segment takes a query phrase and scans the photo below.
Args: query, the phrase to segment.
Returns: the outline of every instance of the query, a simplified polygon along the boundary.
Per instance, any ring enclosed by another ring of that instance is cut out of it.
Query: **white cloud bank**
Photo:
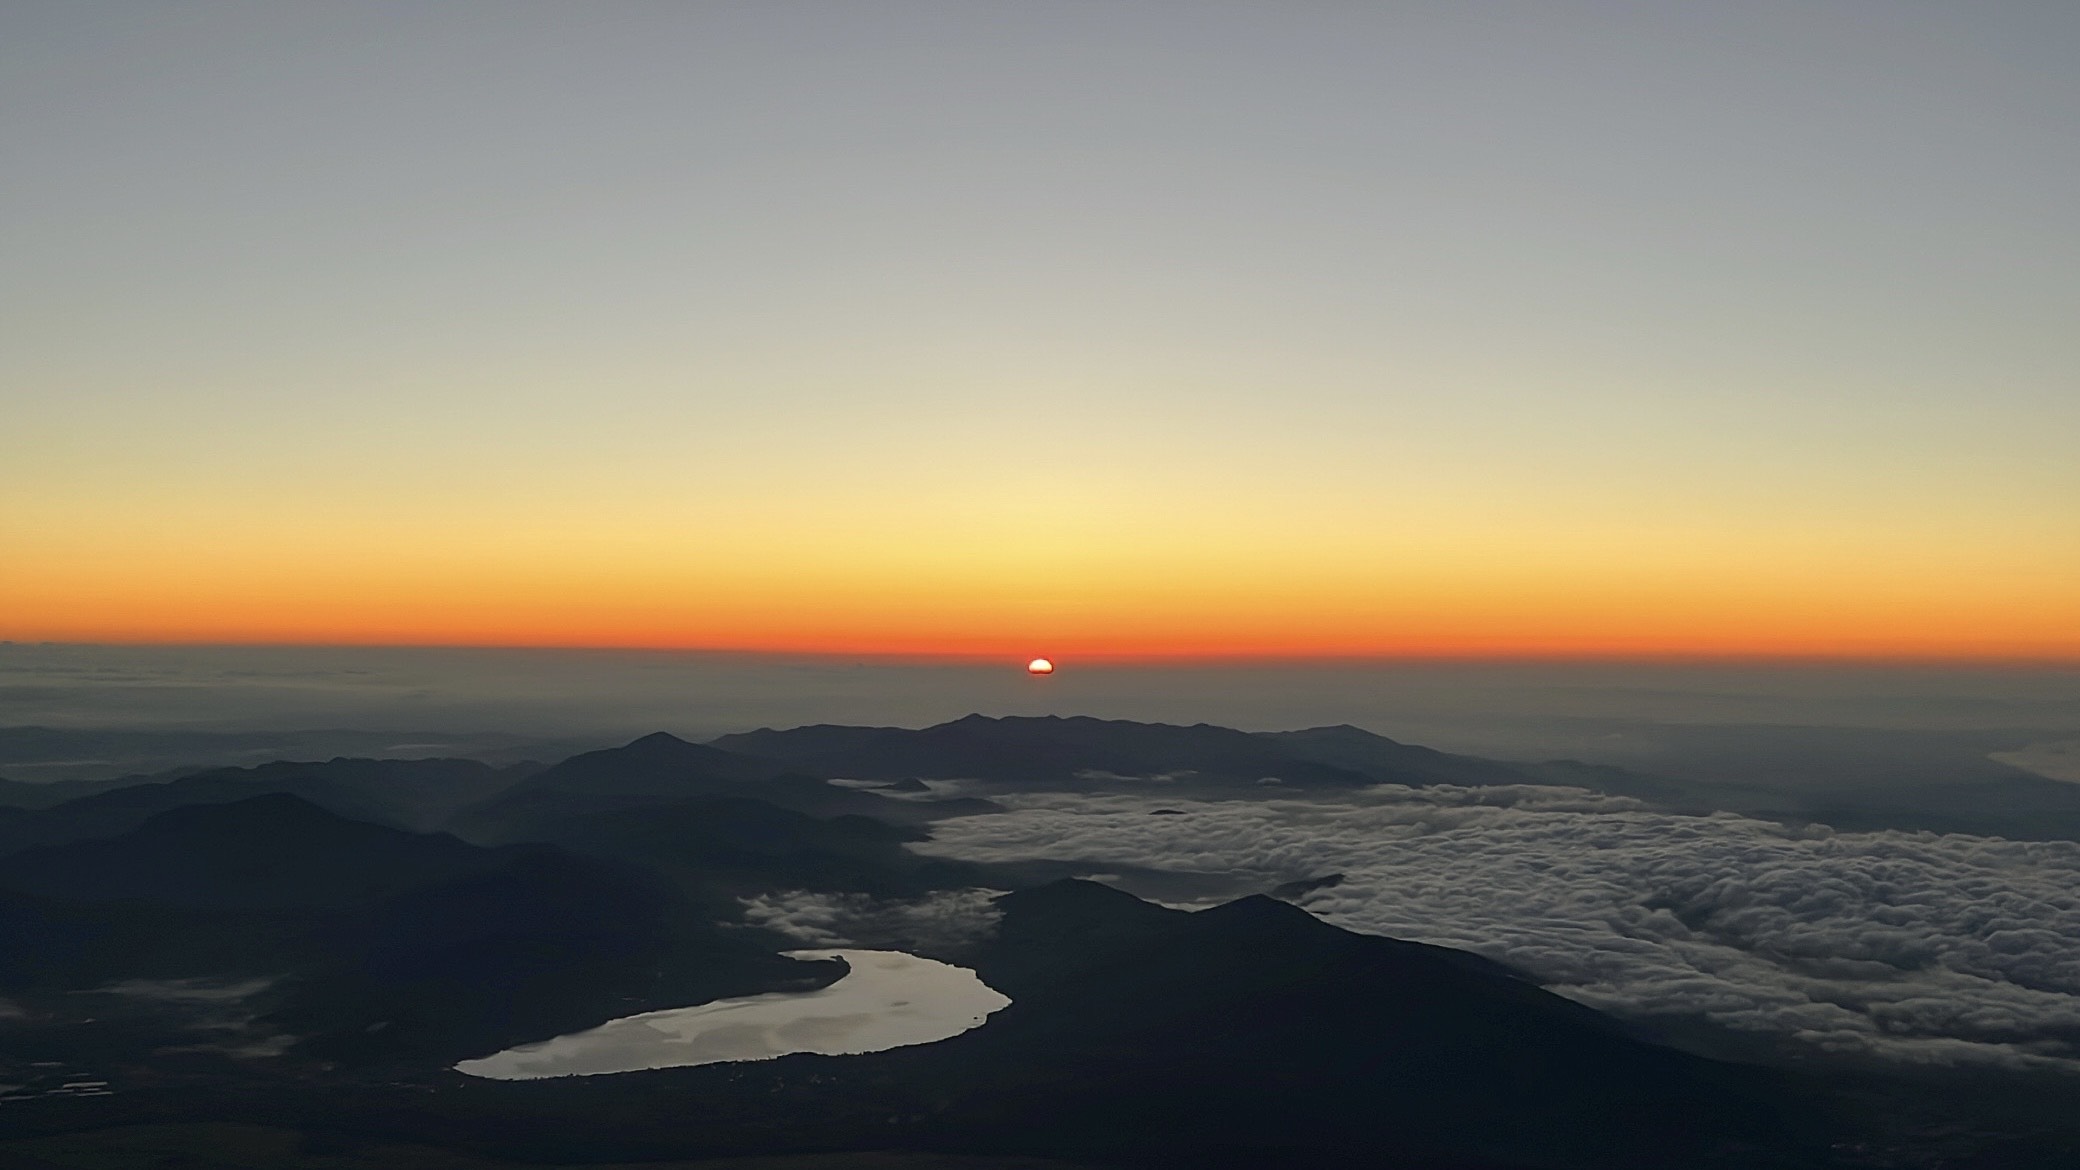
[[[941,892],[910,900],[879,899],[859,894],[784,891],[755,896],[745,901],[745,920],[816,946],[835,947],[866,945],[917,952],[939,957],[956,956],[993,931],[1000,915],[992,900],[1000,891],[973,889]]]
[[[978,861],[1060,858],[1255,875],[1268,884],[1339,871],[1346,880],[1299,899],[1310,912],[1352,930],[1456,947],[1509,963],[1558,993],[1630,1017],[1701,1017],[1726,1027],[1790,1037],[1830,1051],[1926,1062],[2080,1066],[2080,844],[1894,832],[1836,834],[1822,827],[1800,830],[1730,814],[1679,816],[1572,788],[1380,788],[1333,800],[1200,801],[1054,794],[996,798],[1012,812],[940,821],[919,852]],[[1155,807],[1181,809],[1182,816],[1148,816]]]

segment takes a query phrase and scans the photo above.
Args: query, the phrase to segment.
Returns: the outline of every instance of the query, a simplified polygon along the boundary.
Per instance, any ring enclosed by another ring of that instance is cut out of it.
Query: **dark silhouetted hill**
[[[284,985],[285,1004],[269,1018],[302,1039],[305,1053],[356,1063],[441,1064],[593,1026],[618,1016],[746,994],[813,989],[843,976],[842,963],[806,963],[780,957],[763,934],[717,924],[660,881],[632,870],[544,847],[518,847],[503,866],[388,898],[326,935],[327,961]]]
[[[705,799],[748,798],[819,818],[860,815],[886,820],[921,821],[934,817],[995,810],[995,806],[979,801],[948,802],[904,801],[835,786],[799,773],[783,763],[689,742],[658,732],[621,747],[582,754],[548,768],[452,818],[446,827],[467,839],[487,843],[554,839],[571,819]]]
[[[39,783],[0,778],[0,816],[20,810],[40,809],[117,788],[134,786],[139,783],[158,781],[158,777],[132,777],[120,779],[96,780],[64,780]]]
[[[1649,1045],[1598,1012],[1540,989],[1497,964],[1465,952],[1351,933],[1271,898],[1253,897],[1192,914],[1160,908],[1094,883],[1069,881],[1004,896],[998,935],[974,957],[977,972],[1014,1001],[985,1026],[911,1059],[941,1075],[958,1069],[959,1100],[949,1111],[985,1131],[1026,1134],[1032,1152],[1197,1166],[1497,1164],[1555,1166],[1768,1166],[1803,1149],[1801,1118],[1772,1076]]]
[[[689,891],[728,895],[790,889],[865,893],[885,897],[910,897],[934,890],[986,884],[982,866],[915,855],[903,847],[928,835],[921,829],[854,815],[823,819],[747,797],[728,796],[574,816],[552,826],[546,839],[577,852],[639,865],[670,878]]]
[[[537,845],[490,848],[341,818],[292,795],[270,794],[241,801],[183,807],[162,813],[125,835],[20,853],[0,864],[0,927],[9,943],[0,957],[0,993],[82,991],[135,980],[266,980],[273,984],[253,1009],[308,1054],[359,1064],[404,1062],[421,1069],[590,1026],[618,1015],[733,995],[818,986],[839,976],[840,966],[783,960],[764,933],[721,923],[666,882],[635,868]]]
[[[1441,783],[1479,785],[1526,783],[1525,774],[1516,766],[1473,757],[1455,755],[1416,745],[1406,744],[1347,724],[1291,731],[1255,733],[1255,737],[1292,756],[1344,769],[1364,776],[1371,782],[1416,786]]]
[[[1417,745],[1406,744],[1347,724],[1291,731],[1255,733],[1290,754],[1358,772],[1374,782],[1418,786],[1437,784],[1480,786],[1520,784],[1571,786],[1658,802],[1686,803],[1694,794],[1694,786],[1610,765],[1587,764],[1576,761],[1506,762],[1448,753]]]
[[[1080,778],[1172,775],[1208,781],[1252,784],[1269,777],[1297,786],[1354,787],[1371,781],[1354,771],[1298,757],[1250,733],[1205,724],[1183,727],[1082,717],[968,717],[922,729],[819,725],[786,730],[766,729],[719,738],[714,745],[774,759],[817,775],[887,781],[972,778],[1022,784],[1074,782]]]
[[[658,731],[622,746],[581,753],[543,770],[529,781],[529,788],[649,795],[672,791],[676,786],[687,784],[715,785],[762,782],[786,775],[789,769],[772,761],[692,742]]]
[[[497,863],[497,855],[445,835],[416,834],[336,816],[299,797],[281,792],[219,804],[186,805],[156,814],[124,836],[29,849],[0,860],[0,888],[77,901],[135,900],[205,909],[350,905],[372,901],[407,888],[478,872]]]
[[[402,760],[342,759],[319,763],[279,762],[252,768],[214,769],[170,781],[139,784],[102,791],[41,809],[0,814],[0,855],[31,847],[61,845],[72,841],[111,837],[128,832],[158,813],[189,805],[229,803],[268,793],[289,793],[344,817],[417,830],[434,828],[462,806],[481,801],[523,779],[532,768],[499,769],[473,760]]]
[[[217,768],[242,767],[263,760],[396,759],[448,758],[478,760],[496,766],[562,758],[597,745],[597,741],[493,733],[409,732],[332,729],[260,731],[149,730],[84,727],[0,726],[0,772],[17,783],[0,785],[0,805],[43,807],[110,788],[165,781]]]

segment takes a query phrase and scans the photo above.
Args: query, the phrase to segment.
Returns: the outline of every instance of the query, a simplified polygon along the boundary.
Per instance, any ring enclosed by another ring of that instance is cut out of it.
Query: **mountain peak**
[[[1065,878],[1000,896],[994,900],[1009,918],[1022,922],[1073,920],[1085,929],[1123,917],[1134,919],[1173,917],[1177,912],[1145,901],[1117,888],[1087,879]]]
[[[668,732],[658,731],[638,738],[623,746],[627,749],[645,750],[674,749],[695,746],[690,743]]]
[[[323,826],[362,824],[330,812],[300,796],[284,792],[271,792],[232,801],[182,805],[154,814],[143,822],[138,831],[149,834],[190,831],[195,828],[241,830],[264,826],[300,825]],[[369,827],[378,831],[393,831],[374,826]]]
[[[1319,920],[1305,910],[1284,901],[1265,894],[1253,894],[1196,912],[1195,917],[1269,922],[1321,924]]]

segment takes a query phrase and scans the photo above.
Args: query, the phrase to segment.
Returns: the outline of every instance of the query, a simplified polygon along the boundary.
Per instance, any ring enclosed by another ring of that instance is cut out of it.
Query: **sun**
[[[1048,675],[1054,672],[1055,666],[1048,658],[1034,658],[1028,663],[1026,668],[1029,674],[1036,675]]]

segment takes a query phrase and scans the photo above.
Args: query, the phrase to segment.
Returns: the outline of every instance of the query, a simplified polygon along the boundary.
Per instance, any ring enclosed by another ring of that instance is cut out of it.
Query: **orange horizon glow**
[[[1930,558],[1907,533],[1683,531],[1677,518],[1611,531],[1588,522],[1504,529],[1475,512],[1366,535],[1360,513],[1249,515],[1236,496],[1159,516],[1095,519],[1088,510],[1046,514],[1010,528],[880,500],[881,509],[674,520],[657,516],[545,527],[538,515],[488,508],[473,515],[310,518],[258,497],[125,520],[19,527],[0,572],[0,640],[92,643],[455,646],[692,651],[1023,662],[1040,653],[1067,663],[1330,661],[1404,659],[2080,662],[2080,568],[2064,545],[1959,536]],[[580,519],[631,511],[603,501]]]
[[[1943,649],[1773,646],[1738,649],[1675,645],[1436,645],[1342,648],[1203,646],[1090,647],[1050,656],[1060,674],[1062,665],[1116,667],[1333,667],[1429,663],[1471,664],[1726,665],[2041,668],[2080,668],[2080,648],[1974,647]],[[813,659],[855,659],[896,663],[963,665],[995,663],[1022,669],[1028,660],[1023,651],[965,643],[926,645],[867,642],[770,642],[524,641],[266,638],[60,638],[0,637],[0,645],[121,646],[168,648],[261,647],[292,649],[400,649],[682,654]]]
[[[998,662],[1023,668],[1034,658],[1027,647],[1045,643],[1057,673],[1063,665],[1152,666],[1354,665],[1401,662],[1693,663],[2044,666],[2080,666],[2080,643],[2034,643],[2023,641],[1940,642],[1799,638],[1414,638],[1360,640],[1332,638],[1112,638],[1000,635],[804,637],[783,634],[697,637],[648,635],[634,631],[582,634],[529,631],[449,633],[384,629],[173,632],[75,627],[61,630],[0,630],[0,642],[92,645],[342,647],[683,653],[814,658],[851,658],[948,664]]]
[[[654,650],[1026,662],[1041,650],[1059,663],[1403,659],[1640,659],[2003,662],[2080,662],[2080,603],[2060,587],[2060,574],[1958,583],[1843,570],[1735,575],[1693,565],[1626,574],[1572,566],[1489,566],[1448,556],[1384,570],[1316,557],[1300,571],[1268,571],[1240,558],[1181,554],[1171,576],[1138,564],[1030,575],[1020,559],[978,566],[795,563],[739,570],[622,562],[572,572],[582,555],[525,566],[460,549],[451,559],[412,558],[377,568],[335,557],[318,564],[203,557],[157,560],[146,570],[115,569],[116,557],[0,574],[0,640],[80,643],[452,646]]]

